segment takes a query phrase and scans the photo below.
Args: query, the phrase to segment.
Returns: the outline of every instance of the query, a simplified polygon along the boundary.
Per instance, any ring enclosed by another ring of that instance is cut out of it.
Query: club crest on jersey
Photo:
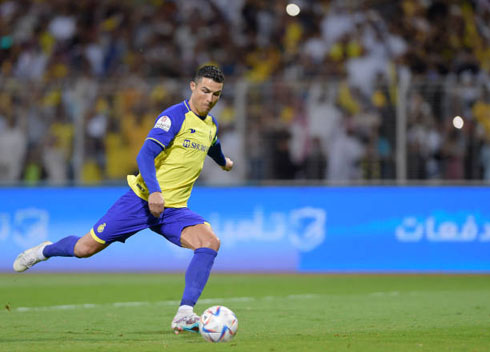
[[[159,118],[154,127],[155,128],[159,128],[165,131],[166,132],[168,132],[171,126],[171,121],[169,117],[167,116],[163,116]]]

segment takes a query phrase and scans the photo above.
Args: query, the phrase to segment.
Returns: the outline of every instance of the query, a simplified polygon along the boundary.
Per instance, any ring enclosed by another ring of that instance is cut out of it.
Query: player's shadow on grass
[[[149,330],[145,331],[128,331],[121,333],[124,335],[168,335],[174,335],[174,332],[170,330]]]
[[[184,340],[187,342],[203,341],[197,333],[185,332],[177,335],[171,330],[157,330],[135,331],[127,331],[116,334],[101,330],[95,332],[79,331],[70,331],[60,332],[54,336],[42,336],[31,338],[24,336],[21,338],[0,338],[0,351],[4,351],[1,347],[3,343],[20,343],[43,342],[49,342],[62,340],[65,342],[79,342],[92,343],[126,341],[160,341],[163,336],[166,339],[177,339]]]
[[[201,336],[197,333],[191,332],[183,332],[177,335],[171,330],[155,330],[151,331],[130,331],[121,334],[131,336],[133,335],[138,336],[149,335],[162,336],[180,338],[193,338]]]

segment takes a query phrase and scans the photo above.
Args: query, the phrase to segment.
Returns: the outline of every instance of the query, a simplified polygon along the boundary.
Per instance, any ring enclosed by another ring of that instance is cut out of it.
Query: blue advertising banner
[[[394,186],[372,187],[195,187],[188,207],[208,219],[221,241],[221,248],[213,270],[223,271],[349,272],[490,272],[490,210],[487,205],[490,198],[490,187],[398,187]],[[12,271],[12,263],[19,252],[46,240],[55,241],[70,235],[84,235],[107,210],[117,198],[127,191],[125,187],[75,188],[0,188],[0,271]],[[88,259],[54,258],[34,267],[34,271],[184,271],[192,255],[191,251],[177,247],[148,229],[129,238],[125,244],[117,243]]]

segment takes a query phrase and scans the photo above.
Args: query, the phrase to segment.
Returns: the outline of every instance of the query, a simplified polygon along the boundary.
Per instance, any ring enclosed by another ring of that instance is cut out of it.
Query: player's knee
[[[218,237],[212,233],[210,233],[200,237],[198,243],[194,246],[195,248],[193,249],[200,248],[210,248],[216,251],[218,251],[220,247],[220,241]]]
[[[200,240],[199,247],[203,247],[210,248],[216,251],[218,251],[220,247],[220,241],[219,239],[212,230],[204,232],[199,238]]]
[[[90,257],[96,253],[97,253],[97,249],[87,245],[79,242],[75,247],[74,252],[75,256],[79,258],[86,258]]]
[[[198,248],[210,248],[216,251],[218,251],[220,247],[220,241],[219,239],[208,225],[198,225],[194,226],[188,227],[183,231],[181,238],[181,243],[183,247],[188,248],[194,250]]]
[[[220,247],[220,241],[218,237],[214,235],[210,237],[209,237],[207,241],[203,247],[207,247],[212,249],[216,251],[218,251]]]
[[[88,248],[76,248],[74,253],[76,257],[81,258],[86,258],[90,257],[95,253],[91,252]]]

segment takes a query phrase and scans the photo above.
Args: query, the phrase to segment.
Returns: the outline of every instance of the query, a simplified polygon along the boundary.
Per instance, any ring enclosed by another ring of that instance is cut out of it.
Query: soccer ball
[[[199,326],[199,330],[202,337],[209,342],[226,342],[231,340],[236,334],[238,327],[238,321],[235,314],[228,308],[223,306],[213,306],[205,310],[201,316]]]

